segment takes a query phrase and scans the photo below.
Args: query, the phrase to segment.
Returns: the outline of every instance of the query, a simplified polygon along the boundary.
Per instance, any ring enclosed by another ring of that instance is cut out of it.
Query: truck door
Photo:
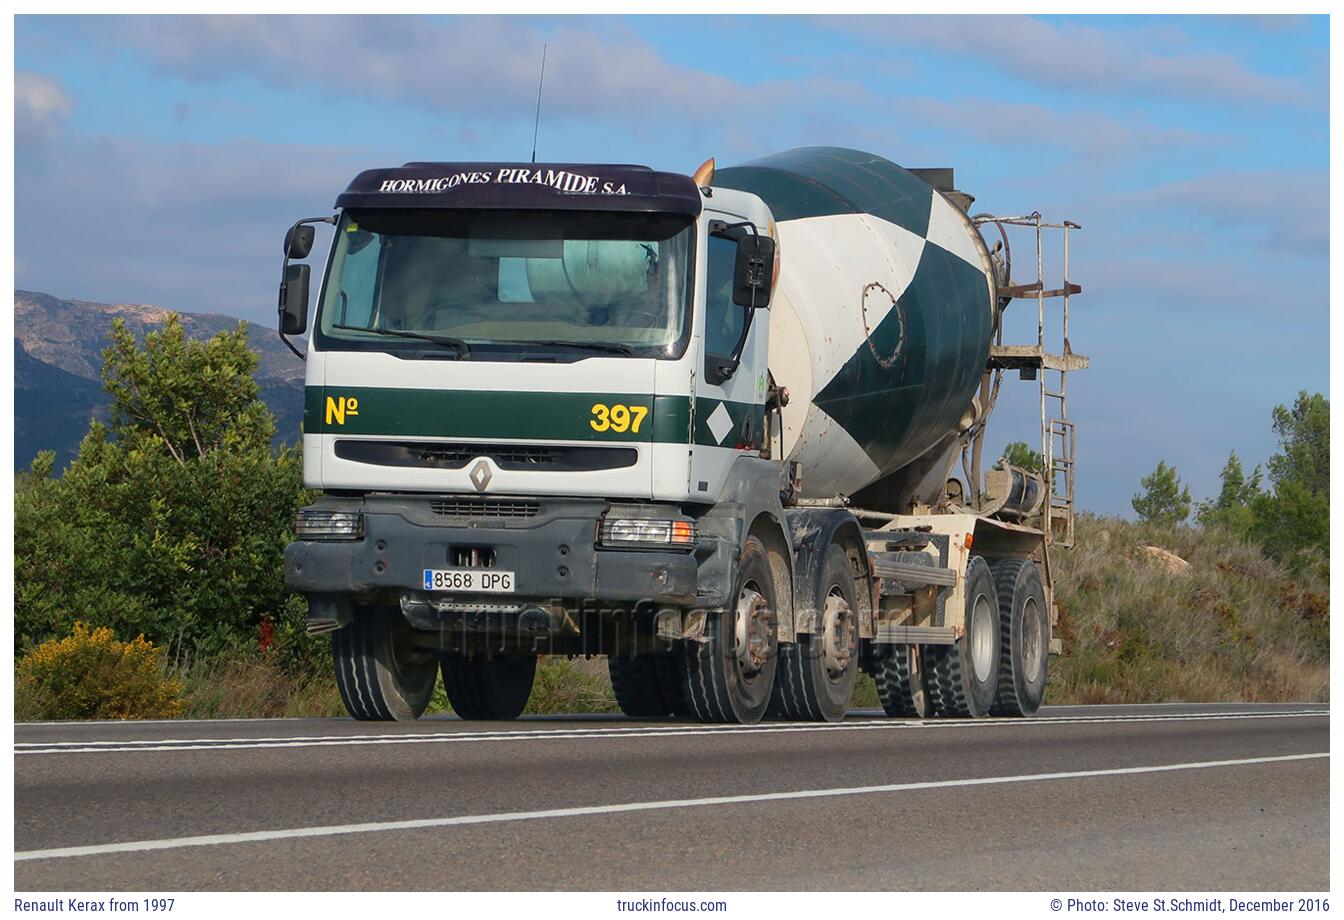
[[[735,304],[732,297],[732,284],[737,252],[737,242],[709,234],[706,245],[704,309],[698,311],[695,321],[700,343],[693,405],[694,417],[690,491],[692,498],[711,501],[718,497],[730,468],[739,456],[759,452],[763,442],[768,314]],[[739,366],[727,379],[717,379],[716,367],[731,356],[746,324],[750,323]]]

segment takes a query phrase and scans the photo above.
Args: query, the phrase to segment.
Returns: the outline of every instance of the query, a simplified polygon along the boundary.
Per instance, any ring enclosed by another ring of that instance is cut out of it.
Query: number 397
[[[609,406],[601,403],[592,405],[591,412],[593,417],[590,421],[591,428],[599,432],[612,431],[618,433],[630,432],[638,434],[642,423],[649,411],[647,406],[618,404]]]

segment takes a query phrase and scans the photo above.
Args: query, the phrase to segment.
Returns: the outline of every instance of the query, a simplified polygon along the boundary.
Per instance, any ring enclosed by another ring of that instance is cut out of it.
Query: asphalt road
[[[1328,888],[1328,708],[1318,705],[1049,707],[1036,720],[903,721],[858,712],[837,726],[773,722],[751,727],[690,725],[592,717],[475,724],[439,718],[403,726],[324,720],[29,724],[15,726],[15,885],[20,891],[253,889],[344,890],[612,890],[635,893],[762,889],[1319,890]]]

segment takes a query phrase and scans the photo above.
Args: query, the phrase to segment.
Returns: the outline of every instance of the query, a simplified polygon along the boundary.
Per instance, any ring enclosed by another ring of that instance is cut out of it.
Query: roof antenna
[[[534,121],[534,138],[531,162],[536,163],[537,134],[539,127],[539,120],[542,90],[544,83],[545,61],[546,57],[547,43],[544,42],[539,81],[535,120]]]

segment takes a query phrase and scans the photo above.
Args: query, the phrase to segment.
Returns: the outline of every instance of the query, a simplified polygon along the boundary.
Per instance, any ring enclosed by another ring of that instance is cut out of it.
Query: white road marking
[[[1302,761],[1329,758],[1328,752],[1097,770],[1003,776],[725,796],[598,805],[554,809],[353,824],[320,826],[122,842],[15,852],[15,861],[68,858],[313,837],[343,836],[352,834],[450,827],[724,805],[905,792],[935,789],[1096,778]]]
[[[1327,710],[1299,710],[1295,711],[1116,716],[1110,717],[1062,717],[1033,719],[919,720],[887,719],[830,723],[796,722],[752,725],[708,725],[444,732],[395,735],[337,735],[288,737],[168,739],[30,742],[15,743],[15,754],[70,754],[262,749],[407,744],[489,742],[536,740],[610,740],[715,735],[801,733],[903,729],[926,730],[1053,727],[1062,725],[1277,719],[1282,718],[1328,717]]]
[[[57,720],[22,722],[17,724],[26,727],[32,726],[97,727],[115,728],[159,724],[175,725],[268,722],[278,723],[302,721],[315,722],[346,722],[345,717],[250,717],[246,718],[185,718],[118,720]],[[1136,704],[1062,704],[1046,706],[1044,712],[1088,709],[1109,710],[1143,708],[1239,705],[1235,703],[1209,703],[1164,702]],[[1317,705],[1306,701],[1256,704],[1264,707],[1258,712],[1273,712],[1295,706]],[[542,717],[530,717],[527,721],[561,721],[569,717],[546,716]],[[605,721],[622,718],[618,716],[594,719],[579,714],[573,718],[580,720]],[[855,714],[877,715],[880,709],[854,710]],[[440,721],[453,721],[448,718],[430,717]],[[1048,714],[1040,718],[1051,718]]]

